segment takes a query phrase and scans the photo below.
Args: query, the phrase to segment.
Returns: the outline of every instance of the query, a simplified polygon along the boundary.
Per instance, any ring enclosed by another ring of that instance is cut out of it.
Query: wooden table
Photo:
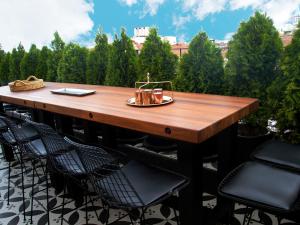
[[[11,92],[7,86],[0,87],[0,102],[5,102],[30,107],[36,109],[101,123],[105,124],[134,130],[169,138],[177,141],[181,147],[178,151],[178,161],[182,166],[183,172],[192,179],[190,184],[180,195],[180,217],[183,225],[190,224],[200,216],[202,211],[202,161],[201,159],[202,143],[217,135],[220,142],[220,157],[223,157],[219,163],[219,174],[220,180],[232,167],[231,157],[235,149],[236,125],[237,121],[258,109],[258,101],[255,99],[212,95],[174,92],[175,102],[171,104],[163,106],[147,108],[139,108],[126,105],[126,100],[133,96],[134,89],[128,88],[59,83],[46,83],[46,87],[41,89],[23,92]],[[83,97],[78,97],[53,94],[49,91],[55,89],[69,87],[96,90],[96,94]]]

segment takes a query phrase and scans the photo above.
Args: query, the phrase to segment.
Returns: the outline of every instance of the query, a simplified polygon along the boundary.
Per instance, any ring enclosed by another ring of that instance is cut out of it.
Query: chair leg
[[[46,178],[46,199],[47,203],[46,201],[47,206],[46,204],[47,211],[47,215],[48,225],[50,225],[50,216],[49,201],[49,189],[48,176],[47,161],[46,164],[45,174]]]
[[[22,153],[20,150],[20,157],[21,173],[22,187],[22,191],[23,207],[23,212],[24,222],[26,221],[25,208],[25,197],[24,182],[24,171],[22,170],[24,170],[23,166],[24,168],[23,159]]]
[[[94,202],[90,194],[88,194],[90,200],[93,208],[95,208],[95,207]],[[94,211],[97,219],[99,217],[97,213],[96,209],[94,209]]]
[[[11,171],[11,163],[9,160],[8,173],[8,180],[7,195],[8,193],[7,205],[11,204],[10,203],[10,185]]]
[[[142,225],[146,225],[145,214],[145,212],[146,210],[142,208],[140,219],[140,224]]]
[[[252,217],[254,210],[251,210],[251,212],[245,214],[243,222],[243,225],[245,225],[245,224],[248,225],[249,225],[252,218]],[[247,224],[246,223],[246,217],[247,219]],[[248,206],[247,208],[249,208]]]
[[[281,224],[281,220],[284,219],[279,216],[276,216],[278,224],[279,225]]]
[[[176,209],[173,208],[174,215],[176,219],[177,225],[180,225],[180,223],[178,215]]]
[[[107,210],[106,223],[104,224],[108,225],[110,213],[110,209],[108,205],[107,207]]]
[[[85,193],[85,207],[86,221],[86,225],[88,224],[88,208],[87,207],[88,203],[88,199],[87,195],[89,194]]]
[[[129,218],[132,225],[136,225],[135,224],[130,213],[128,214],[129,216]]]
[[[34,193],[34,187],[35,171],[35,162],[33,159],[32,164],[33,168],[32,169],[32,179],[31,194],[31,206],[30,221],[32,222],[30,222],[32,225],[33,221],[33,209]]]
[[[63,225],[64,211],[65,200],[66,188],[66,184],[64,184],[63,197],[62,207],[61,218],[61,225]]]

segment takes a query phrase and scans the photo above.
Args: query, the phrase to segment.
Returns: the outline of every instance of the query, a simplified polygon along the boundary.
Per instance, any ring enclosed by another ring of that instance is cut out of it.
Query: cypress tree
[[[94,48],[89,51],[87,59],[87,72],[86,77],[88,85],[89,84],[103,84],[106,76],[108,63],[109,53],[109,48],[108,39],[106,35],[107,34],[104,34],[102,30],[99,30],[97,34],[96,33],[95,44],[96,44]]]
[[[175,76],[176,68],[178,60],[176,55],[171,52],[171,45],[167,42],[163,42],[159,36],[158,37],[157,29],[151,28],[149,33],[148,37],[147,37],[142,49],[139,57],[140,73],[140,80],[145,80],[146,74],[150,72],[151,80],[155,81],[172,80],[176,77]]]
[[[25,53],[25,50],[22,44],[20,43],[17,48],[18,49],[14,48],[12,51],[10,58],[10,66],[8,79],[9,81],[13,81],[21,78],[20,64],[23,57]]]
[[[8,52],[7,52],[2,60],[1,64],[0,65],[0,79],[1,85],[6,85],[8,82],[9,71],[10,55],[12,55]]]
[[[49,56],[48,60],[47,61],[48,68],[46,77],[48,81],[57,81],[58,79],[58,65],[61,59],[65,45],[64,41],[62,39],[57,32],[54,33],[54,38],[51,43],[51,46],[52,52]]]
[[[247,119],[249,125],[258,125],[265,127],[270,116],[270,115],[266,106],[267,96],[267,89],[279,74],[278,67],[279,60],[281,56],[283,46],[279,34],[270,18],[263,14],[257,12],[246,22],[242,22],[237,32],[229,43],[228,60],[225,69],[226,89],[228,94],[246,97],[250,97],[259,98],[261,106],[258,112]]]
[[[47,62],[50,56],[51,52],[51,51],[48,47],[44,46],[43,46],[40,52],[40,55],[38,63],[36,70],[36,73],[39,78],[46,80],[48,78],[46,78],[48,71],[48,66]]]
[[[134,48],[131,40],[126,34],[124,29],[122,29],[120,39],[116,36],[114,41],[112,45],[110,57],[109,56],[108,70],[105,82],[107,85],[118,86],[133,87],[135,82],[137,79],[138,62],[137,61],[137,54]]]
[[[4,63],[6,55],[4,50],[2,50],[2,47],[0,43],[0,84],[6,83],[5,82],[4,78],[1,72],[1,68],[3,63]]]
[[[283,134],[287,131],[289,131],[289,135],[284,136],[289,141],[293,143],[300,143],[300,24],[299,22],[297,29],[294,33],[292,43],[285,48],[281,62],[280,67],[282,71],[282,76],[278,78],[279,82],[274,82],[269,91],[270,106],[273,110],[273,114],[278,123],[278,127],[281,134]]]
[[[62,82],[79,83],[85,83],[86,81],[86,76],[85,78],[86,70],[86,63],[87,49],[83,47],[81,47],[77,44],[71,43],[64,48],[63,54],[58,66],[58,81]]]
[[[21,79],[25,79],[29,76],[32,75],[36,75],[37,69],[39,63],[39,59],[40,53],[39,49],[37,49],[36,45],[32,44],[28,53],[25,53],[21,61],[20,66],[21,75]]]
[[[190,92],[215,93],[222,93],[221,89],[223,80],[224,73],[223,64],[223,59],[221,54],[221,50],[212,42],[207,37],[206,33],[201,32],[193,38],[189,46],[188,53],[183,55],[180,64],[179,75],[176,80],[176,87],[178,90]]]

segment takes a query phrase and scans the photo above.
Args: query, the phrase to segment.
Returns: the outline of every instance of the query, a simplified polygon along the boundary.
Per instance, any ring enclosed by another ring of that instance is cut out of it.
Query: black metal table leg
[[[202,157],[200,152],[199,145],[190,144],[184,143],[178,143],[179,147],[178,152],[178,162],[183,174],[191,179],[189,185],[179,192],[179,217],[181,225],[190,225],[195,224],[199,225],[203,224],[202,218],[203,220],[202,191],[202,169],[203,171],[202,162]]]
[[[238,161],[237,160],[237,123],[219,133],[218,135],[217,142],[218,156],[219,154],[218,161],[218,166],[217,179],[219,184],[224,177],[233,169],[237,166]],[[233,216],[234,204],[233,202],[223,198],[221,196],[217,196],[217,207],[215,210],[218,216],[218,220],[225,223],[229,222],[231,217]]]
[[[211,182],[203,179],[204,175],[202,155],[201,153],[208,150],[207,142],[204,142],[197,145],[198,144],[179,143],[178,158],[178,162],[182,168],[183,174],[190,178],[191,182],[185,189],[180,192],[179,201],[180,220],[182,225],[189,224],[201,224],[208,223],[219,220],[224,222],[229,221],[233,214],[234,203],[219,196],[217,196],[217,205],[215,210],[214,218],[206,218],[202,203],[204,182]],[[237,131],[237,124],[235,124],[221,132],[213,139],[217,141],[218,156],[218,171],[215,177],[209,177],[205,176],[206,179],[211,179],[215,187],[212,191],[216,193],[217,185],[227,174],[230,171],[236,166],[236,153],[237,147],[236,143]],[[209,220],[208,221],[204,221],[204,217]]]
[[[106,125],[103,125],[103,144],[108,147],[115,147],[117,145],[116,136],[116,129],[118,128],[108,125],[104,124]]]
[[[98,140],[97,135],[98,124],[94,123],[96,122],[86,121],[87,120],[83,121],[84,135],[84,142],[89,144],[93,143],[97,143]]]
[[[41,122],[50,126],[55,129],[54,114],[50,112],[42,110],[39,111],[40,117],[40,122]]]
[[[36,109],[31,109],[31,113],[32,119],[33,121],[46,124],[50,126],[55,129],[55,127],[54,114],[50,112],[42,110]]]
[[[66,135],[70,135],[72,136],[74,135],[73,130],[73,119],[72,117],[56,114],[55,113],[54,117],[56,125],[57,130],[61,133]]]

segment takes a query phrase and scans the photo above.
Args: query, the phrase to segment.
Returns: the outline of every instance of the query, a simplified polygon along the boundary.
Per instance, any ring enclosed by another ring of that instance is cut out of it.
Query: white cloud
[[[110,44],[113,43],[114,39],[113,35],[110,33],[106,33],[108,40],[109,45]]]
[[[207,0],[182,0],[183,4],[183,7],[185,11],[192,11],[194,16],[198,19],[201,20],[202,20],[207,16],[211,14],[217,13],[223,11],[225,8],[226,4],[228,0],[213,0],[215,1]]]
[[[120,2],[129,6],[135,5],[136,4],[140,2],[141,3],[144,5],[143,11],[141,13],[141,17],[145,17],[148,14],[152,16],[156,15],[157,12],[160,6],[164,3],[165,3],[165,0],[119,0]]]
[[[292,16],[299,14],[300,0],[175,0],[175,4],[181,4],[184,12],[186,13],[191,12],[191,15],[198,19],[198,20],[202,20],[208,16],[217,13],[224,11],[231,11],[243,9],[250,8],[264,12],[273,19],[275,26],[279,29],[284,27],[288,23]],[[141,16],[142,18],[148,14],[152,16],[156,15],[157,12],[160,6],[166,2],[166,0],[118,0],[120,1],[130,6],[131,6],[139,2],[145,5]],[[173,24],[177,30],[192,18],[190,17],[179,16],[176,18],[173,17]]]
[[[89,15],[91,13],[93,13],[93,3],[89,0],[11,0],[0,0],[0,42],[5,50],[10,50],[21,42],[27,50],[33,42],[38,46],[38,47],[49,44],[53,38],[53,32],[58,31],[62,38],[66,41],[76,40],[76,39],[92,30],[94,24]]]
[[[175,25],[176,30],[182,29],[186,23],[190,22],[191,20],[191,16],[187,15],[189,16],[175,16],[174,14],[173,18],[173,22],[172,23],[174,27]]]
[[[275,26],[280,29],[284,27],[289,21],[292,16],[294,16],[299,13],[298,9],[300,5],[300,0],[270,0],[264,4],[259,7],[262,11],[266,12],[273,20]]]
[[[181,43],[185,43],[187,38],[186,35],[187,34],[182,34],[178,35],[178,42]]]
[[[143,12],[142,13],[140,17],[142,18],[145,17],[148,13],[151,17],[152,16],[156,15],[159,8],[164,2],[165,4],[165,0],[143,0],[144,4]]]
[[[269,17],[273,19],[275,26],[279,29],[283,27],[288,23],[292,16],[299,14],[300,0],[217,0],[213,1],[209,0],[177,0],[180,1],[185,12],[192,12],[192,15],[198,19],[198,20],[202,20],[209,15],[212,14],[218,13],[222,11],[232,11],[242,9],[251,8],[254,10],[259,10],[266,13]]]
[[[230,33],[226,33],[224,37],[224,40],[231,40],[233,35],[236,33],[234,32],[228,32]]]
[[[120,0],[120,2],[125,4],[129,6],[131,6],[137,3],[139,1],[137,0]]]
[[[257,8],[263,4],[264,4],[269,1],[267,0],[231,0],[230,2],[230,6],[232,10],[234,10],[238,9],[251,7],[255,9],[256,8]]]

